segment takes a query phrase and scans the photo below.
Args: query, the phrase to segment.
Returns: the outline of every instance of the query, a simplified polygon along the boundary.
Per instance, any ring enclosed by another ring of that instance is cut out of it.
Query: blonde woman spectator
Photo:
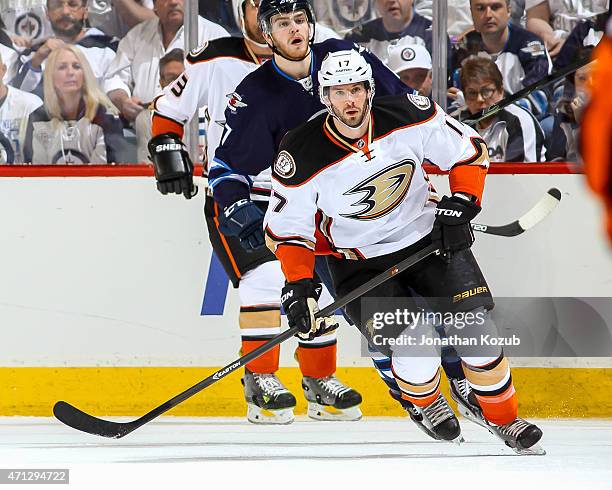
[[[54,50],[65,45],[76,45],[86,57],[95,74],[97,81],[101,83],[108,67],[114,58],[117,44],[113,39],[97,29],[87,27],[87,0],[46,0],[46,16],[51,23],[52,35],[33,44],[31,48],[23,51],[19,58],[19,66],[17,74],[11,81],[11,85],[29,92],[33,92],[42,97],[43,88],[42,80],[47,58]]]
[[[29,118],[24,151],[25,162],[37,164],[96,164],[115,162],[115,152],[122,142],[122,126],[112,104],[96,83],[94,75],[86,59],[79,49],[71,45],[65,45],[55,50],[48,56],[46,74],[44,81],[44,106],[35,111]]]

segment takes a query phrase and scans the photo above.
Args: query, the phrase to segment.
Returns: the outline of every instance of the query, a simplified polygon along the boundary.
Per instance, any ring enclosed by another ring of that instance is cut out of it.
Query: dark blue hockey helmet
[[[289,13],[301,10],[304,10],[310,24],[315,24],[315,17],[311,6],[308,0],[261,0],[258,12],[258,21],[263,32],[269,35],[271,34],[271,18],[275,15],[285,13]]]

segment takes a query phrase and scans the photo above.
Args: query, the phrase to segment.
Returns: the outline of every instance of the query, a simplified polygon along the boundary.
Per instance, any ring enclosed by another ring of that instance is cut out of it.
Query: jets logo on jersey
[[[426,110],[430,108],[431,107],[431,103],[430,99],[424,96],[413,94],[408,94],[408,99],[418,108],[422,110]]]
[[[242,97],[237,93],[235,92],[227,95],[225,96],[229,99],[228,102],[228,108],[231,112],[236,113],[236,111],[240,108],[248,107],[246,103],[242,102]]]
[[[34,39],[38,37],[41,33],[42,29],[42,23],[38,16],[32,13],[27,13],[17,18],[15,22],[15,31],[16,35],[25,37],[29,39]]]
[[[533,57],[541,56],[547,54],[544,46],[541,42],[537,41],[533,41],[528,43],[526,47],[522,48],[521,47],[521,51],[531,55]]]
[[[395,209],[403,200],[408,192],[416,164],[411,160],[405,160],[388,167],[358,184],[343,194],[347,196],[363,193],[363,197],[351,206],[366,206],[361,210],[351,214],[342,214],[343,217],[359,220],[373,220],[386,215]]]
[[[279,154],[274,165],[274,169],[276,173],[280,176],[284,178],[289,178],[293,176],[296,171],[296,167],[295,162],[292,156],[287,151],[283,150]]]
[[[67,164],[72,165],[89,164],[90,162],[89,158],[86,155],[79,151],[74,149],[70,149],[65,151],[61,150],[55,154],[52,160],[52,164]]]

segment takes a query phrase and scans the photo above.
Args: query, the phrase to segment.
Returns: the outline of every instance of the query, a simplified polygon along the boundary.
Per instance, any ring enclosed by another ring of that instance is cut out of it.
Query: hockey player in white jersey
[[[152,129],[153,138],[148,145],[155,165],[158,188],[162,193],[182,193],[189,199],[195,191],[190,175],[192,167],[187,155],[182,149],[183,127],[198,107],[208,106],[208,162],[211,162],[219,145],[226,122],[225,111],[228,106],[237,108],[241,106],[240,97],[233,92],[243,78],[272,55],[272,51],[265,41],[257,21],[258,0],[234,0],[235,13],[245,38],[223,38],[212,41],[187,56],[186,71],[155,100]],[[238,288],[241,303],[239,320],[243,355],[250,352],[280,332],[281,319],[279,298],[284,279],[279,262],[265,247],[247,253],[243,248],[238,237],[225,235],[219,228],[219,208],[208,189],[205,201],[205,215],[211,243],[234,287]],[[245,366],[244,385],[248,420],[255,423],[285,424],[293,421],[296,398],[284,386],[275,374],[279,367],[280,348],[278,347]],[[321,401],[309,403],[309,414],[312,418],[327,420],[353,420],[361,417],[358,405],[362,399],[357,392],[328,377],[320,379],[313,375],[303,378],[310,388],[321,390]],[[330,351],[329,342],[318,340],[309,353],[315,359],[319,350]],[[268,200],[269,191],[254,188],[255,198],[264,203]],[[172,152],[156,150],[168,144],[179,149]],[[173,169],[183,168],[188,167],[185,178]],[[335,341],[333,359],[335,364]]]
[[[317,308],[317,285],[313,277],[317,229],[326,236],[328,260],[337,294],[342,296],[431,243],[440,246],[441,256],[433,255],[366,294],[367,298],[401,298],[409,308],[416,308],[419,301],[428,301],[428,307],[454,315],[471,313],[484,321],[471,324],[470,335],[495,331],[488,312],[494,305],[489,289],[470,248],[474,239],[469,222],[478,214],[489,162],[486,144],[472,129],[452,119],[427,98],[413,94],[373,99],[375,89],[371,67],[360,54],[349,51],[328,54],[319,72],[320,99],[329,110],[286,134],[272,169],[273,196],[265,217],[266,243],[281,262],[287,282],[281,299],[291,325],[298,325],[301,336],[314,337],[321,333],[321,325],[313,318]],[[487,428],[519,453],[535,445],[543,435],[539,428],[517,416],[517,399],[508,362],[500,347],[467,351],[458,346],[466,376],[484,416]],[[401,352],[392,348],[392,371],[404,398],[414,404],[433,433],[441,439],[456,440],[460,435],[459,423],[440,391],[440,358],[432,347],[424,345]],[[450,174],[451,197],[444,196],[438,203],[421,163],[427,160]],[[374,318],[360,299],[348,304],[347,313],[371,343],[385,349],[373,336]],[[393,341],[410,330],[404,327],[393,334]],[[323,252],[317,242],[316,254]]]

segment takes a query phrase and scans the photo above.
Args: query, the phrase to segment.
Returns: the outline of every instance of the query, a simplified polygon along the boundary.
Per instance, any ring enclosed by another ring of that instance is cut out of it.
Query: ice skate
[[[518,417],[513,421],[504,425],[497,425],[489,423],[487,428],[490,432],[498,437],[509,447],[518,454],[527,455],[543,455],[547,453],[538,443],[544,433],[535,425]]]
[[[459,423],[454,413],[443,395],[440,393],[434,402],[426,407],[422,408],[415,405],[414,408],[422,418],[422,423],[428,430],[428,434],[435,439],[458,443],[464,442]]]
[[[451,398],[457,403],[459,413],[467,419],[483,427],[488,428],[488,424],[485,420],[482,414],[482,411],[474,394],[471,389],[466,378],[463,379],[449,378],[450,390]]]
[[[403,399],[400,393],[394,390],[390,389],[389,392],[392,398],[398,401],[402,407],[408,414],[412,421],[416,424],[418,428],[431,438],[438,440],[438,438],[434,432],[424,424],[424,419],[420,411],[408,400]]]
[[[263,374],[253,373],[245,369],[245,373],[242,382],[244,386],[245,398],[247,402],[247,419],[251,422],[257,424],[289,424],[293,422],[294,418],[294,408],[296,404],[296,400],[292,393],[288,391],[275,374]]]
[[[304,377],[302,381],[302,385],[305,397],[308,403],[308,416],[313,419],[317,420],[336,421],[355,421],[361,419],[362,415],[359,405],[362,401],[361,395],[355,390],[345,385],[339,380],[334,375],[322,378]]]

